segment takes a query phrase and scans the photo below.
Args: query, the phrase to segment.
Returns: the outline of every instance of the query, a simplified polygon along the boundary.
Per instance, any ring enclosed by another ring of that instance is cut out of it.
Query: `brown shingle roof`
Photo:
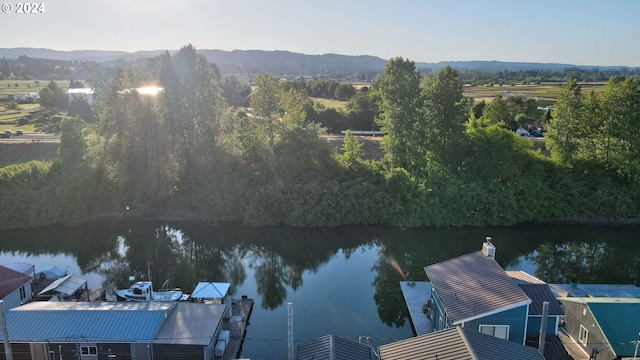
[[[14,291],[33,279],[29,276],[24,274],[3,266],[0,266],[0,299],[2,299]]]
[[[527,295],[522,291],[493,258],[486,256],[479,251],[425,267],[424,269],[436,293],[440,298],[447,313],[454,324],[480,317],[484,315],[517,307],[531,302]]]

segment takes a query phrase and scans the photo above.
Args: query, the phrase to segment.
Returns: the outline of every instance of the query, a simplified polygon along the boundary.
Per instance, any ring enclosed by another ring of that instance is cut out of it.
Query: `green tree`
[[[426,115],[428,130],[424,136],[428,139],[426,145],[430,154],[440,164],[454,168],[458,166],[458,160],[455,155],[459,153],[464,139],[465,124],[467,120],[465,105],[462,93],[462,85],[458,72],[447,65],[434,75],[427,76],[423,82],[423,90],[426,101]]]
[[[61,88],[53,81],[50,81],[46,88],[42,88],[39,92],[40,100],[40,104],[45,107],[52,108],[56,108],[61,109],[66,105],[67,97],[66,92]]]
[[[426,147],[424,143],[426,132],[426,125],[424,119],[424,99],[420,90],[421,76],[415,67],[415,62],[398,57],[390,60],[385,67],[382,77],[378,80],[377,87],[380,92],[380,115],[377,120],[381,130],[387,134],[381,141],[381,145],[385,151],[385,156],[393,168],[398,167],[403,168],[413,174],[422,170],[426,164]]]
[[[94,122],[94,114],[92,109],[85,97],[81,94],[75,94],[68,107],[68,112],[69,116],[78,116],[82,118],[86,122]]]
[[[602,121],[598,129],[598,137],[600,141],[597,153],[599,160],[606,169],[613,169],[631,179],[637,180],[640,176],[640,135],[636,129],[640,121],[640,92],[637,81],[630,77],[623,78],[613,77],[606,84],[602,93],[601,102],[602,110],[601,117]]]
[[[275,147],[275,140],[279,125],[279,117],[282,106],[281,101],[282,100],[280,82],[273,74],[263,73],[258,76],[255,80],[255,84],[256,88],[250,100],[250,106],[257,121],[264,130],[270,150]]]
[[[340,83],[337,87],[334,94],[334,98],[338,100],[345,101],[349,100],[352,97],[356,94],[356,91],[353,85],[344,83]]]
[[[358,164],[362,160],[363,152],[362,148],[363,144],[359,142],[356,136],[352,134],[349,129],[345,134],[341,148],[341,153],[338,157],[339,162],[346,167],[352,167]]]
[[[512,129],[512,118],[511,113],[508,107],[506,101],[501,97],[503,96],[498,95],[488,104],[484,107],[483,114],[483,122],[487,125],[491,125],[495,124],[507,129]]]
[[[189,44],[181,48],[174,56],[166,52],[159,58],[159,65],[160,83],[163,91],[160,96],[171,137],[171,143],[176,145],[175,158],[181,166],[180,179],[189,179],[196,175],[195,170],[205,164],[210,165],[213,161],[217,152],[217,144],[220,133],[220,123],[226,110],[219,85],[220,74],[216,66],[208,62],[204,56],[197,53],[195,47]]]
[[[555,104],[552,114],[552,119],[547,128],[547,148],[552,151],[552,156],[564,163],[573,163],[580,148],[580,129],[584,126],[583,121],[583,102],[580,85],[574,80],[570,80],[562,89]]]
[[[354,130],[377,130],[378,128],[375,120],[379,113],[378,103],[380,99],[378,91],[362,91],[355,94],[348,102],[345,107],[347,111],[347,121],[346,128]]]

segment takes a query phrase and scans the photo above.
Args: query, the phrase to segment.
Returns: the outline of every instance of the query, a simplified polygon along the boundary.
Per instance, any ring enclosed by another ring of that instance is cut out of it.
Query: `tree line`
[[[247,109],[232,106],[228,90],[247,90],[234,81],[223,78],[217,68],[189,45],[173,55],[167,52],[152,60],[145,69],[124,66],[91,75],[96,88],[91,120],[72,115],[61,119],[61,144],[55,161],[18,164],[0,169],[0,187],[5,189],[6,206],[0,209],[0,228],[32,227],[109,216],[153,216],[168,219],[190,219],[217,222],[239,222],[253,226],[274,225],[329,227],[341,225],[384,224],[405,227],[425,226],[510,225],[527,221],[637,217],[639,196],[636,133],[630,125],[638,121],[637,100],[637,82],[631,78],[612,78],[603,92],[588,96],[598,100],[587,101],[577,95],[574,83],[569,82],[548,122],[552,158],[533,151],[529,141],[515,135],[506,115],[528,112],[526,100],[509,103],[499,98],[479,108],[463,95],[460,74],[449,66],[424,76],[409,59],[395,58],[388,62],[381,77],[367,90],[356,92],[348,106],[387,133],[380,142],[385,154],[383,160],[363,160],[362,143],[349,132],[337,152],[325,139],[327,125],[316,118],[327,111],[311,100],[307,92],[270,74],[261,74],[253,82]],[[600,133],[591,141],[578,137],[596,126]],[[562,130],[581,126],[584,132],[565,134]],[[146,89],[150,84],[162,90],[151,96]]]

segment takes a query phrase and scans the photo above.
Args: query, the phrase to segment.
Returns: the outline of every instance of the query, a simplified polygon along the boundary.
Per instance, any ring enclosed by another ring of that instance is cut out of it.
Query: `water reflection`
[[[357,312],[367,308],[366,301],[373,301],[379,319],[369,314],[360,314],[357,318],[362,329],[375,329],[376,323],[384,327],[402,329],[404,335],[409,327],[407,314],[399,287],[405,276],[410,280],[427,280],[423,268],[434,263],[479,250],[486,235],[491,235],[497,248],[497,260],[505,269],[523,269],[550,283],[565,283],[575,279],[584,283],[637,283],[640,275],[640,259],[636,237],[639,226],[536,226],[532,225],[507,228],[421,229],[404,230],[372,226],[341,228],[329,230],[282,228],[278,227],[257,229],[231,225],[219,226],[201,223],[166,223],[139,221],[87,224],[71,227],[56,227],[26,231],[0,231],[2,260],[8,263],[35,256],[64,254],[74,259],[83,274],[99,274],[105,289],[128,287],[129,275],[153,279],[156,289],[166,280],[173,286],[190,292],[198,281],[218,281],[232,283],[231,292],[251,290],[262,310],[269,311],[280,309],[291,298],[313,291],[308,312],[317,311],[312,321],[332,321],[327,326],[318,328],[347,329],[335,305],[339,300]],[[348,303],[338,297],[353,297],[364,291],[357,303]],[[339,284],[338,294],[323,293],[324,289],[331,289],[331,282]],[[321,283],[305,284],[310,278]],[[309,336],[325,336],[309,331]],[[326,306],[330,316],[321,311]],[[321,272],[330,276],[316,276]]]

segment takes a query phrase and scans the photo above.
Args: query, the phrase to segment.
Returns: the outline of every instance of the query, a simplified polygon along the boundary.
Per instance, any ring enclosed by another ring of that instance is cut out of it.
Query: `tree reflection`
[[[618,283],[635,284],[639,280],[638,276],[640,269],[640,254],[619,241],[614,245],[606,241],[598,242],[567,242],[558,244],[546,243],[539,246],[536,251],[528,258],[537,265],[536,276],[549,283],[567,283],[577,281],[583,283]]]

